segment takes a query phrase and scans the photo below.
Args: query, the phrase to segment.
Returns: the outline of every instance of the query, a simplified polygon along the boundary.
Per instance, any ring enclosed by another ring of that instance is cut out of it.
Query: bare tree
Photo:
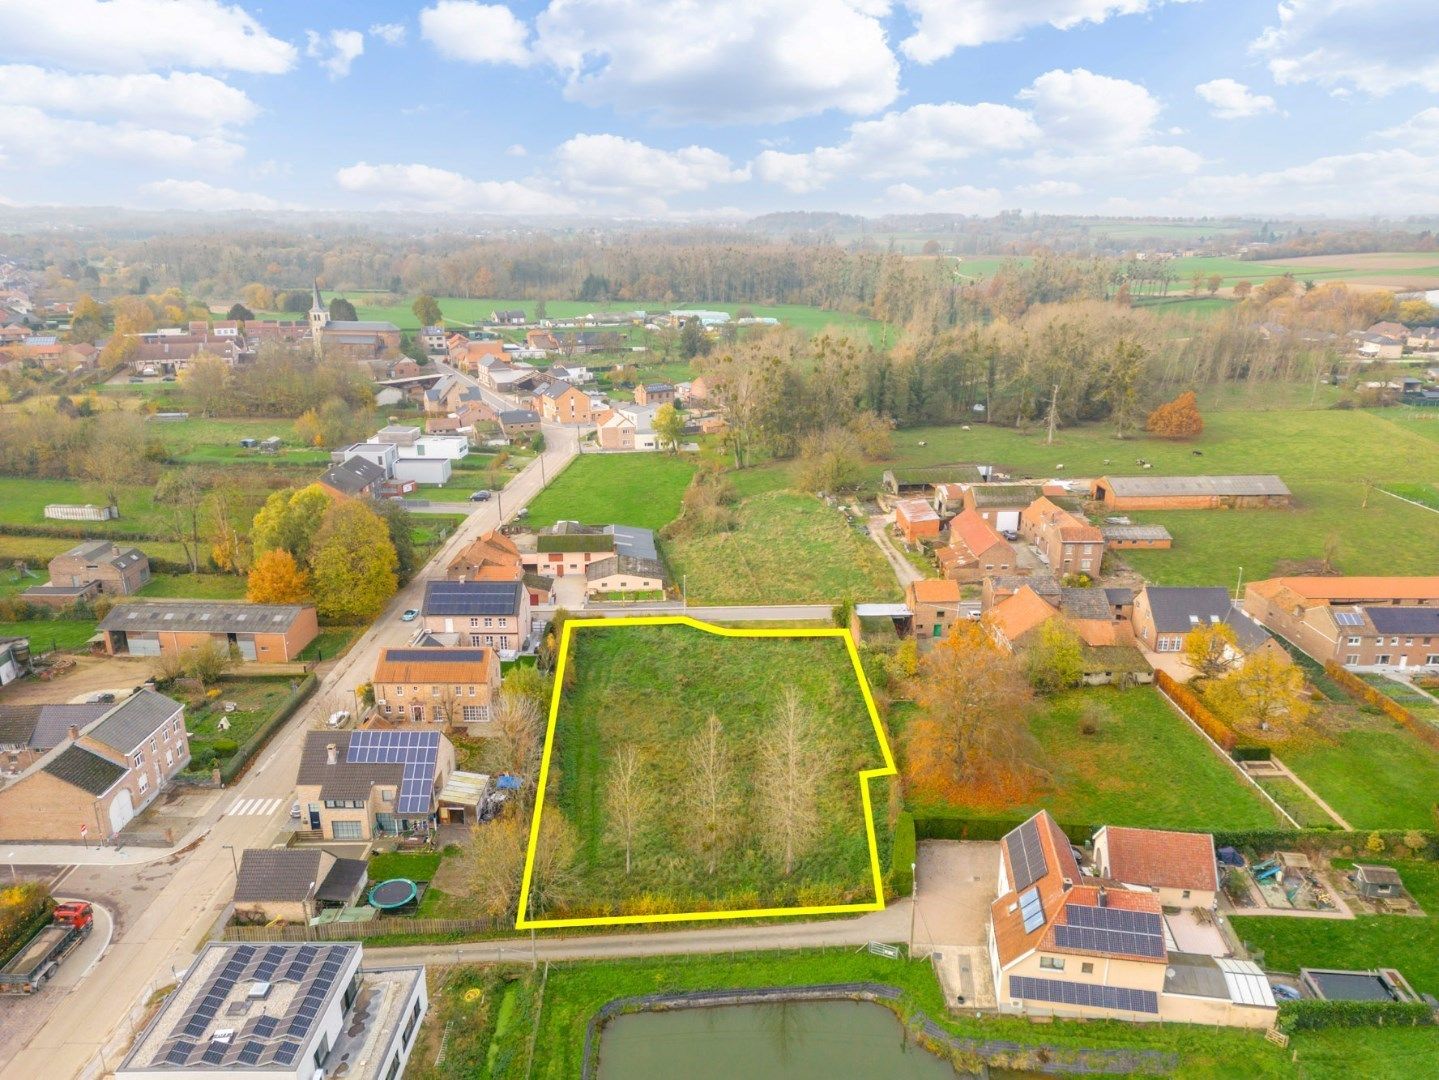
[[[522,791],[527,799],[532,794],[537,776],[542,744],[542,730],[539,705],[534,698],[522,692],[516,692],[507,685],[501,692],[497,702],[492,708],[493,733],[488,742],[487,760],[496,771],[518,777],[523,781]]]
[[[819,809],[819,794],[830,765],[816,735],[813,719],[793,687],[789,687],[781,700],[764,744],[763,755],[757,776],[757,789],[765,831],[763,842],[780,864],[784,875],[790,875],[799,859],[808,853],[820,833],[823,821]]]
[[[704,729],[691,739],[688,756],[691,769],[687,805],[692,809],[687,828],[696,853],[705,859],[707,872],[712,875],[716,872],[719,859],[727,849],[732,839],[736,819],[732,755],[724,737],[723,725],[716,715],[711,714]]]
[[[607,786],[608,822],[610,830],[625,848],[625,874],[630,875],[635,837],[650,816],[655,802],[653,790],[645,773],[644,766],[638,747],[628,743],[617,751],[610,769]]]
[[[192,468],[184,468],[165,473],[157,484],[154,494],[154,502],[166,507],[171,538],[182,546],[192,573],[198,573],[201,538],[201,525],[210,481],[206,475]]]
[[[473,825],[466,879],[469,897],[482,912],[497,919],[515,914],[528,838],[529,815],[513,813],[483,825]]]

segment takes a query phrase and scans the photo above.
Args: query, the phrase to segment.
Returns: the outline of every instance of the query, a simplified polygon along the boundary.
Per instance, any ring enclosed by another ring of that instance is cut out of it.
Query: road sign
[[[82,838],[86,836],[88,832],[88,827],[86,824],[82,824],[80,828],[80,833]]]

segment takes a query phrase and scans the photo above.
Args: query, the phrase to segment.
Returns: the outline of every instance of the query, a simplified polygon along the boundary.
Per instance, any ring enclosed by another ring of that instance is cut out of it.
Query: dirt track
[[[67,673],[49,681],[33,678],[19,680],[0,691],[0,704],[9,705],[83,701],[87,695],[101,691],[128,691],[145,682],[151,675],[148,661],[81,655],[73,657],[77,665]]]

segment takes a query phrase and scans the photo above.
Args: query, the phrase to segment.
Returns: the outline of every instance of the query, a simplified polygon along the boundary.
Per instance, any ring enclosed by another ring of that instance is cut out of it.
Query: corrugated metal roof
[[[1116,496],[1126,497],[1215,496],[1288,496],[1292,493],[1276,474],[1253,474],[1249,475],[1146,476],[1105,476],[1104,481]]]
[[[163,631],[230,633],[285,633],[305,609],[302,605],[256,604],[241,601],[146,601],[132,600],[115,605],[99,624],[98,629],[109,631]]]

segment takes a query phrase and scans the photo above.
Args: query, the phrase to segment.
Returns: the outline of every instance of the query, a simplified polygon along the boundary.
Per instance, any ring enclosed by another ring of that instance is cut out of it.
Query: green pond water
[[[843,1080],[867,1078],[890,1080],[957,1080],[953,1066],[906,1039],[902,1025],[888,1009],[876,1004],[852,1000],[726,1006],[637,1013],[617,1017],[605,1026],[600,1043],[599,1080],[659,1080],[673,1077],[688,1080]]]

